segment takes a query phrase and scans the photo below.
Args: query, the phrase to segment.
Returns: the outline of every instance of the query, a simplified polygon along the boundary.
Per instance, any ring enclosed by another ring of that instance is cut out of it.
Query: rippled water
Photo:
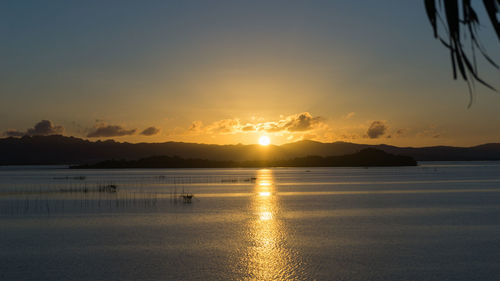
[[[188,169],[98,170],[70,170],[59,167],[0,167],[0,280],[499,280],[500,273],[500,162],[442,163],[422,163],[417,167],[384,168]],[[97,187],[111,184],[118,186],[117,193],[96,192]],[[183,193],[194,193],[192,204],[185,204],[178,196]]]

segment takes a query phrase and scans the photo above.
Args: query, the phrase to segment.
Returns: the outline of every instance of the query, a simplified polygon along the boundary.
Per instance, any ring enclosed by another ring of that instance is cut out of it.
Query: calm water
[[[216,169],[70,170],[59,167],[0,167],[0,280],[385,280],[500,280],[500,162],[442,163],[422,163],[417,167],[391,168],[293,168],[271,169]],[[178,197],[183,192],[194,193],[192,204],[184,204]],[[118,185],[118,192],[97,192],[98,188],[110,184]]]

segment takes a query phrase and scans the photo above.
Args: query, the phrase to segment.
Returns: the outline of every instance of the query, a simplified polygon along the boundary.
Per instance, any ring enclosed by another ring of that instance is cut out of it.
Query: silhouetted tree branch
[[[468,107],[472,105],[474,84],[475,81],[495,91],[495,88],[480,78],[477,67],[475,54],[477,49],[487,61],[496,68],[499,68],[495,61],[490,58],[479,40],[478,33],[479,19],[471,4],[471,0],[424,0],[426,11],[434,32],[434,37],[438,39],[450,52],[454,80],[460,73],[461,78],[466,81],[469,88],[470,100]],[[500,41],[500,23],[497,17],[500,6],[500,0],[483,0],[483,4],[488,15],[489,19],[495,30],[498,38]],[[471,43],[471,51],[469,56],[464,49],[464,38],[468,38]],[[444,37],[439,34],[438,29],[439,23],[443,26],[446,33]],[[441,17],[444,13],[444,19]]]

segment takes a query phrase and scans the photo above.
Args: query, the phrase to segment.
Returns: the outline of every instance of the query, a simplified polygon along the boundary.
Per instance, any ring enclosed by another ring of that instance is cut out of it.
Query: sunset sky
[[[500,141],[500,94],[478,85],[472,106],[468,110],[469,97],[466,83],[453,80],[448,51],[434,38],[421,1],[352,1],[346,0],[298,1],[1,1],[0,6],[0,130],[1,137],[58,133],[95,140],[112,138],[118,141],[141,142],[177,141],[222,144],[255,143],[266,134],[274,145],[306,139],[328,142],[383,143],[401,146],[454,145],[466,146]],[[500,62],[500,45],[484,15],[483,6],[477,6],[484,23],[481,30],[482,40],[491,57]],[[500,72],[478,58],[481,76],[500,89]]]

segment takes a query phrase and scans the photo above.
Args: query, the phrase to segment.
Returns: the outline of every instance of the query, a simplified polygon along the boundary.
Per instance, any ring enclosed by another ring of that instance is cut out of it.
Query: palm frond
[[[451,62],[454,79],[458,79],[458,74],[467,83],[470,96],[469,108],[472,103],[474,90],[474,82],[477,82],[492,90],[497,91],[495,88],[486,82],[480,77],[476,63],[476,57],[475,53],[477,49],[489,64],[498,69],[499,65],[494,60],[490,58],[480,41],[478,35],[479,17],[471,4],[471,0],[424,0],[425,7],[428,18],[433,30],[434,35],[450,52]],[[491,23],[495,30],[498,38],[500,41],[500,23],[497,17],[500,7],[500,0],[482,0]],[[470,59],[468,54],[464,49],[464,38],[470,39],[472,59]],[[439,34],[438,18],[443,26],[446,33],[444,37]],[[445,20],[440,16],[444,13]],[[462,33],[466,36],[462,38]]]

